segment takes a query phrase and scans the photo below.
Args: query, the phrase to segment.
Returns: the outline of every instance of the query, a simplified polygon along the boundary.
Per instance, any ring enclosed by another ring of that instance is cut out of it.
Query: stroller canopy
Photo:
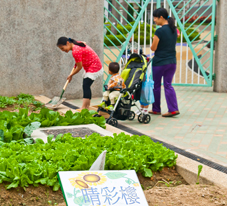
[[[133,89],[136,84],[143,81],[147,68],[147,61],[145,56],[133,53],[129,58],[127,64],[126,64],[124,69],[121,74],[121,76],[124,80],[127,89]]]

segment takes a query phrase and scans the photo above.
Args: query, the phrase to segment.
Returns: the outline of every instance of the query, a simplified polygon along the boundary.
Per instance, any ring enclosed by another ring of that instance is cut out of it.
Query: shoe
[[[105,102],[102,102],[102,103],[98,105],[98,107],[105,108],[106,106]]]
[[[180,114],[179,111],[175,111],[173,112],[168,112],[162,115],[162,117],[172,117]]]
[[[152,111],[147,112],[150,114],[157,115],[161,115],[161,112],[157,112],[150,110]]]
[[[104,108],[107,110],[112,111],[114,109],[113,105],[110,105]]]
[[[148,110],[147,109],[143,109],[142,112],[144,114],[148,114]]]
[[[140,112],[140,110],[135,111],[136,116],[137,115],[140,115],[142,112],[142,108]]]

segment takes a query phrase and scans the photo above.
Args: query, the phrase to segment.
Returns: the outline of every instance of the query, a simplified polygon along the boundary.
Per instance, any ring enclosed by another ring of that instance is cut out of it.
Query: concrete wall
[[[215,69],[214,69],[216,76],[216,78],[214,82],[214,91],[217,92],[223,92],[227,93],[227,60],[226,56],[227,52],[227,40],[226,36],[227,32],[227,22],[225,17],[227,13],[227,1],[219,1],[217,4],[217,26],[216,31],[218,36],[218,40],[215,44]]]
[[[8,95],[6,96],[16,95],[22,92],[36,95],[43,94],[49,97],[59,96],[65,83],[66,79],[74,65],[74,60],[70,52],[67,54],[61,51],[56,47],[57,39],[62,36],[65,36],[84,41],[95,50],[103,63],[103,0],[38,0],[0,0],[0,79],[0,95]],[[67,98],[82,98],[82,71],[74,76],[65,93]],[[93,97],[102,96],[102,76],[94,82],[92,87]]]

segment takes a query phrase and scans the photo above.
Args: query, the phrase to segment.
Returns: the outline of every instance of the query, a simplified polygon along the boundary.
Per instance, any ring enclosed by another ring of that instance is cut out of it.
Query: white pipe
[[[150,59],[152,55],[152,53],[151,48],[150,50],[152,43],[153,38],[152,40],[152,35],[153,21],[153,0],[151,0],[151,5],[150,16],[150,49],[149,47],[150,55]]]
[[[145,14],[144,27],[144,49],[143,53],[146,54],[146,26],[147,22],[146,24],[147,18],[147,7],[145,10]],[[139,52],[139,51],[138,50],[138,52]]]
[[[138,31],[138,51],[137,51],[139,55],[140,45],[140,22],[139,20]]]
[[[192,85],[194,82],[194,55],[192,58]]]
[[[185,81],[187,84],[188,71],[188,57],[189,51],[188,53],[189,49],[188,44],[187,44],[186,57],[186,81]]]
[[[134,53],[134,32],[132,36],[132,41],[131,54]]]

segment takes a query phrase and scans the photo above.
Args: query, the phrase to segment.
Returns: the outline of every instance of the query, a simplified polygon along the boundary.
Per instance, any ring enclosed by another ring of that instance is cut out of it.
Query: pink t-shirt
[[[85,46],[87,47],[82,47],[75,45],[74,45],[72,50],[72,54],[76,62],[76,63],[81,62],[82,62],[82,65],[86,73],[88,72],[91,73],[95,73],[99,71],[102,67],[102,64],[98,56],[92,48],[87,45]],[[76,64],[75,67],[76,69]]]

